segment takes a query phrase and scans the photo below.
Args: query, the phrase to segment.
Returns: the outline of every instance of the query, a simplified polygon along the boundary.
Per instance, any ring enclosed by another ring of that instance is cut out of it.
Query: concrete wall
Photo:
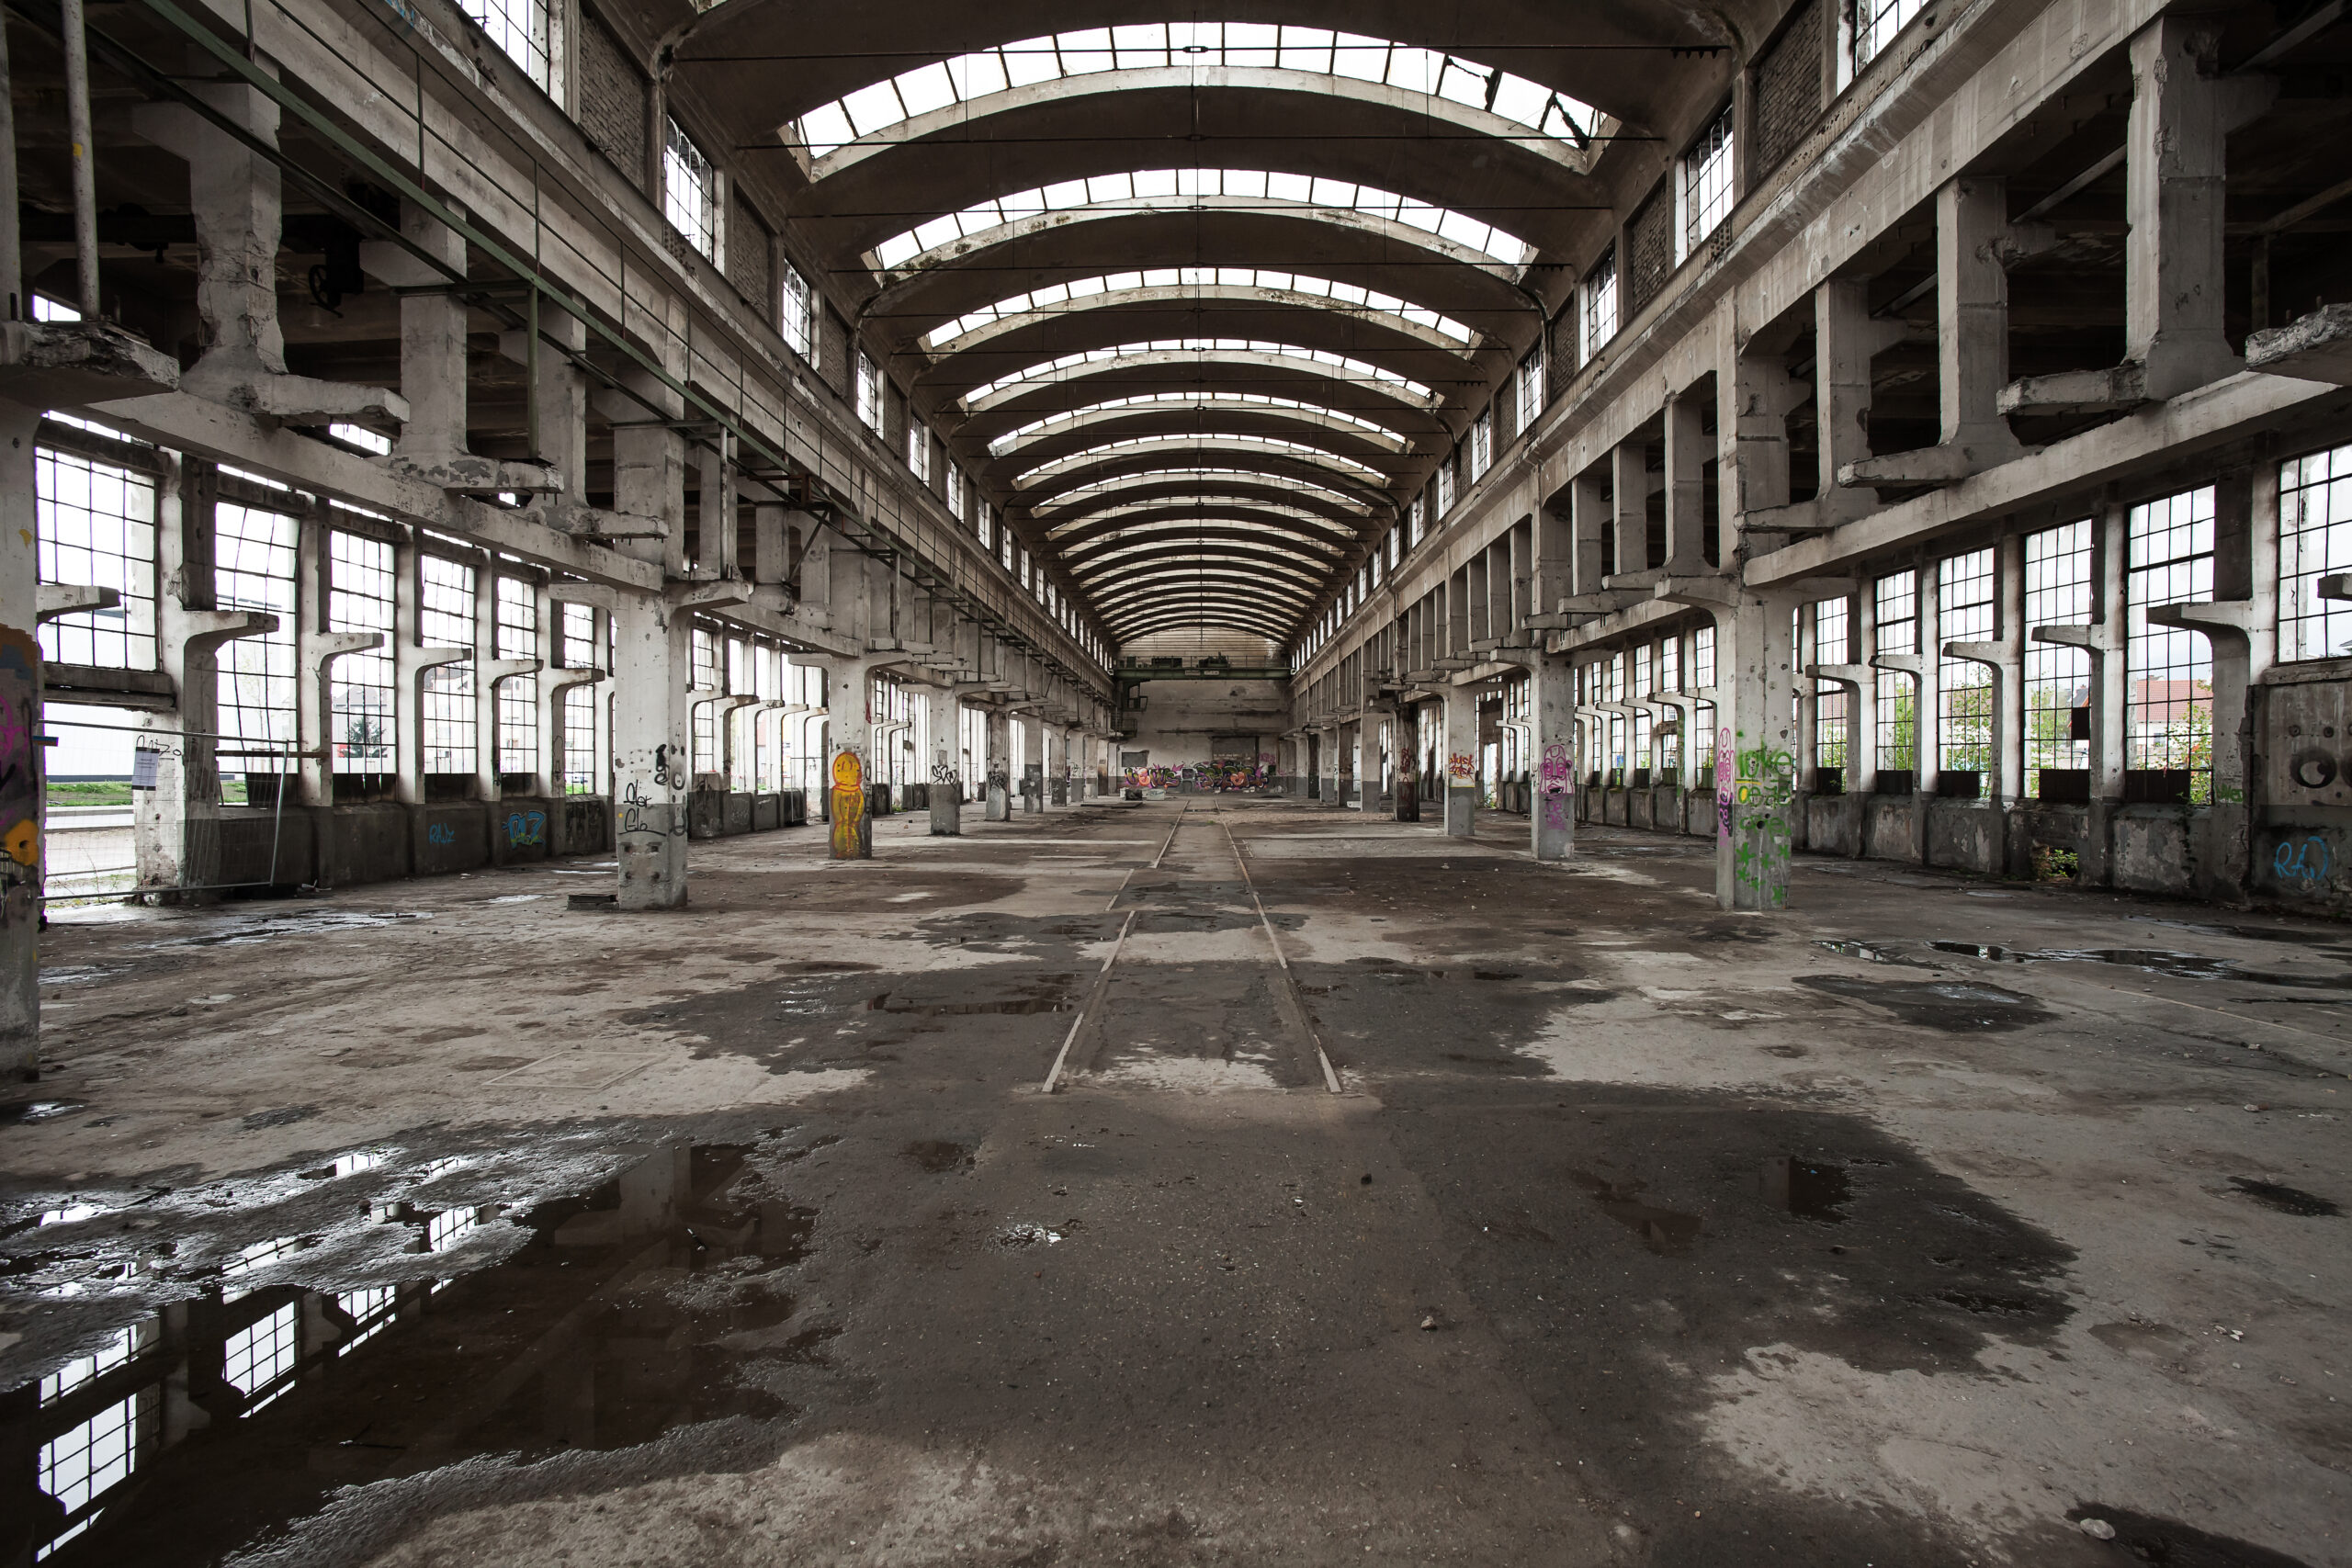
[[[1278,754],[1277,738],[1290,727],[1288,684],[1278,681],[1226,681],[1189,679],[1145,682],[1135,689],[1145,704],[1135,715],[1136,735],[1116,744],[1118,752],[1145,750],[1151,767],[1178,767],[1209,761],[1213,736],[1255,734],[1260,761],[1274,761]]]

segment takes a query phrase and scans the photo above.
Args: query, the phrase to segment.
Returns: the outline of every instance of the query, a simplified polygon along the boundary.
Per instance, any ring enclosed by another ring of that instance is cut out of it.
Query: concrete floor
[[[44,941],[47,1070],[6,1139],[0,1387],[15,1387],[146,1322],[133,1366],[168,1414],[116,1502],[54,1562],[476,1564],[999,1563],[2352,1564],[2352,1257],[2339,1204],[2352,1202],[2352,931],[2272,917],[1801,859],[1785,916],[1722,915],[1703,844],[1600,829],[1566,868],[1531,863],[1520,819],[1489,818],[1478,841],[1300,805],[1101,803],[931,840],[919,816],[878,822],[874,863],[833,865],[819,829],[695,845],[692,908],[643,919],[566,908],[611,879],[585,863],[53,927]],[[204,1330],[286,1302],[301,1308],[290,1393],[245,1414]],[[7,1395],[9,1555],[50,1536],[29,1486],[37,1399]]]

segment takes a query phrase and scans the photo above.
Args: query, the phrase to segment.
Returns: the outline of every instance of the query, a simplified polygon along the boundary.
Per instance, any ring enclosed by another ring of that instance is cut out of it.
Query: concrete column
[[[134,107],[130,123],[144,139],[187,160],[190,172],[190,203],[198,251],[197,306],[204,346],[198,361],[180,378],[180,389],[251,412],[309,423],[345,419],[407,420],[411,412],[405,399],[380,389],[349,386],[288,375],[276,291],[282,222],[281,175],[277,164],[177,103]],[[233,83],[189,82],[183,85],[212,108],[268,145],[276,146],[280,107],[257,89]]]
[[[1997,408],[1999,394],[2008,380],[2007,273],[1998,250],[2008,231],[2007,181],[1996,176],[1970,176],[1947,182],[1938,192],[1937,224],[1940,435],[1943,446],[1962,448],[1968,473],[2007,459],[2019,451],[2018,443]]]
[[[929,770],[930,831],[932,836],[959,836],[962,782],[959,754],[959,720],[961,705],[956,687],[935,686],[925,689],[928,733],[933,753]]]
[[[1444,831],[1450,837],[1467,838],[1473,836],[1478,795],[1477,778],[1478,727],[1477,704],[1473,689],[1458,685],[1446,688],[1443,698],[1443,765],[1446,771]]]
[[[1718,899],[1724,908],[1775,911],[1786,907],[1795,795],[1792,697],[1795,686],[1795,658],[1789,601],[1742,592],[1717,617],[1717,671],[1730,674],[1728,702],[1719,699],[1717,747]]]
[[[34,443],[41,411],[0,401],[0,1078],[29,1081],[38,1077],[40,1060],[39,942],[45,772],[41,748],[40,654],[36,632],[38,614]],[[0,155],[14,160],[13,147]]]
[[[1318,726],[1317,745],[1321,780],[1319,790],[1320,798],[1326,807],[1343,807],[1346,802],[1341,798],[1340,756],[1340,727],[1335,724]]]
[[[395,451],[413,462],[433,463],[469,452],[467,303],[455,294],[411,293],[400,299],[401,393],[410,404],[410,416],[400,434]],[[403,237],[463,275],[467,249],[463,238],[413,202],[402,201],[401,214]],[[408,251],[396,252],[404,265],[400,281],[427,286],[444,279]]]
[[[618,907],[625,911],[683,908],[687,901],[688,795],[691,789],[691,734],[692,615],[656,595],[620,592],[614,604],[614,774]]]
[[[1878,505],[1876,491],[1861,486],[1839,487],[1840,469],[1870,458],[1869,418],[1872,394],[1871,363],[1885,332],[1870,320],[1866,280],[1838,276],[1825,281],[1815,288],[1815,402],[1818,431],[1818,486],[1816,526],[1827,526],[1866,514]]]
[[[1613,525],[1613,513],[1606,493],[1606,478],[1596,468],[1575,476],[1570,484],[1572,545],[1570,595],[1579,598],[1600,593],[1602,586],[1602,559],[1604,531]]]
[[[986,754],[985,770],[985,821],[1008,821],[1012,814],[1010,716],[1001,706],[987,709],[984,727]]]
[[[1720,491],[1726,518],[1721,539],[1731,539],[1729,518],[1781,509],[1790,504],[1792,471],[1786,417],[1801,397],[1801,387],[1787,372],[1784,353],[1739,350],[1732,354],[1725,409],[1719,412]]]
[[[831,754],[824,777],[833,860],[868,859],[872,856],[872,826],[868,807],[871,786],[884,778],[876,762],[870,689],[876,663],[869,659],[825,660]]]
[[[701,573],[720,579],[740,576],[738,563],[737,490],[734,468],[723,449],[729,438],[720,434],[711,437],[711,444],[698,446],[695,454],[699,478],[697,514],[698,545],[696,565]]]
[[[1710,438],[1703,428],[1708,393],[1692,387],[1674,395],[1666,406],[1664,450],[1667,549],[1664,569],[1668,575],[1694,575],[1708,570],[1703,549],[1707,525],[1703,467],[1712,455]]]
[[[1069,787],[1071,772],[1069,761],[1069,737],[1066,728],[1058,722],[1046,726],[1044,737],[1046,759],[1046,802],[1054,806],[1067,806],[1069,802]]]
[[[1019,715],[1016,721],[1023,727],[1023,776],[1020,784],[1023,814],[1039,814],[1045,810],[1045,741],[1043,716],[1033,708]]]
[[[2126,198],[2126,360],[2143,367],[2143,396],[2161,400],[2241,369],[2224,333],[2225,138],[2233,124],[2276,89],[2270,83],[2227,83],[2218,76],[2219,16],[2167,16],[2150,23],[2130,44],[2134,93],[2127,126]]]
[[[1615,544],[1615,570],[1612,582],[1648,570],[1647,514],[1648,479],[1645,442],[1631,440],[1620,443],[1611,452],[1611,520]]]
[[[1531,685],[1532,753],[1534,762],[1530,815],[1532,851],[1537,861],[1565,861],[1573,855],[1576,794],[1574,670],[1567,658],[1538,655],[1528,660]]]

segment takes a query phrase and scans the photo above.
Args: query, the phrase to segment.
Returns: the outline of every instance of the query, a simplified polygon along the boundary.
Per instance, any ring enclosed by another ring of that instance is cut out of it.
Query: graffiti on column
[[[939,754],[932,766],[930,776],[932,784],[951,785],[958,782],[957,770],[943,752]]]
[[[1738,752],[1735,807],[1738,836],[1734,853],[1734,876],[1741,886],[1760,891],[1767,906],[1785,906],[1792,838],[1788,816],[1793,801],[1794,763],[1791,753],[1767,747]]]
[[[40,649],[33,639],[19,630],[0,628],[0,896],[6,898],[0,924],[11,926],[34,920],[40,848],[39,702]]]
[[[1475,780],[1476,773],[1476,762],[1473,756],[1464,753],[1451,753],[1448,760],[1448,773],[1455,781],[1465,782]]]
[[[1716,790],[1719,842],[1728,841],[1732,836],[1736,774],[1736,761],[1731,728],[1723,728],[1718,730],[1715,748]]]
[[[2309,893],[2326,884],[2332,866],[2332,858],[2326,840],[2312,834],[2299,840],[2282,838],[2274,850],[2272,868],[2274,877],[2291,891]]]
[[[1570,824],[1574,786],[1573,763],[1569,748],[1566,743],[1553,742],[1544,748],[1539,768],[1539,776],[1544,824],[1546,828],[1566,829]]]
[[[986,782],[989,788],[1001,792],[1009,790],[1010,781],[1008,769],[1002,762],[991,761],[987,768]]]
[[[833,859],[868,858],[867,807],[862,759],[855,751],[842,750],[834,757],[831,769],[831,852]]]

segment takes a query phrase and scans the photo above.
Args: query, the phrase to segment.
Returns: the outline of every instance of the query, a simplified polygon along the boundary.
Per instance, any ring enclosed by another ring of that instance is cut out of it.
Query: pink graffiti
[[[1731,729],[1726,727],[1718,729],[1715,753],[1716,794],[1720,841],[1728,841],[1732,835],[1732,819],[1736,790],[1736,761]]]
[[[1543,789],[1547,795],[1572,793],[1574,785],[1573,765],[1569,747],[1564,743],[1551,743],[1544,747],[1539,768]]]

